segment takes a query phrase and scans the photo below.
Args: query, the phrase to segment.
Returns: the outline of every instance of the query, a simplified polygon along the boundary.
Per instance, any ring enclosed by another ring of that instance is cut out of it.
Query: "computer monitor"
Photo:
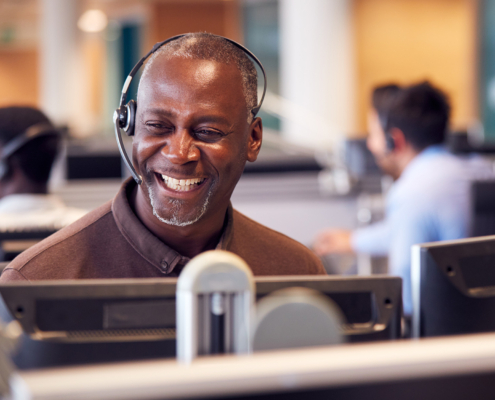
[[[48,226],[46,227],[18,228],[0,230],[0,261],[5,262],[11,261],[23,251],[45,238],[56,232],[57,230],[56,226]]]
[[[24,334],[20,349],[14,357],[14,362],[18,368],[25,369],[77,364],[171,357],[175,357],[175,295],[177,279],[170,278],[162,279],[134,279],[59,281],[41,281],[25,283],[12,283],[0,285],[0,292],[3,302],[0,302],[0,317],[5,321],[16,319],[22,326]]]
[[[412,255],[412,293],[413,303],[412,326],[412,337],[419,337],[495,331],[495,236],[484,237],[431,243],[413,246]]]
[[[372,175],[383,175],[377,164],[375,159],[367,146],[366,139],[347,139],[345,142],[345,159],[346,165],[352,175],[356,177],[360,177]]]
[[[493,141],[485,139],[480,142],[477,137],[470,137],[469,133],[465,131],[456,131],[448,134],[446,138],[446,145],[450,152],[457,154],[479,153],[484,154],[491,154],[495,153],[495,145]]]
[[[134,279],[55,281],[2,284],[0,288],[4,308],[0,313],[4,320],[15,319],[20,322],[25,334],[20,350],[14,358],[15,364],[21,369],[88,363],[171,357],[175,357],[175,303],[176,279],[172,278],[156,279]],[[287,277],[256,277],[257,298],[260,298],[278,289],[297,286],[318,290],[330,297],[341,309],[347,321],[343,329],[350,342],[396,339],[400,337],[401,299],[401,279],[387,276],[363,277],[291,276]]]
[[[471,184],[471,219],[470,236],[474,237],[491,235],[495,234],[495,180],[482,180],[480,181],[473,181]]]

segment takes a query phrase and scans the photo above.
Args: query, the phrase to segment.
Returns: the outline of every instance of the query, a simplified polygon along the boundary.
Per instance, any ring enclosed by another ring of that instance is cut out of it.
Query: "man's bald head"
[[[233,44],[223,38],[207,33],[189,33],[178,39],[166,44],[153,54],[145,65],[140,82],[145,80],[156,59],[160,57],[166,57],[170,58],[174,57],[190,59],[213,61],[225,64],[234,64],[240,72],[242,80],[242,85],[248,113],[248,122],[251,122],[253,116],[251,111],[257,104],[257,77],[256,68],[245,52]]]

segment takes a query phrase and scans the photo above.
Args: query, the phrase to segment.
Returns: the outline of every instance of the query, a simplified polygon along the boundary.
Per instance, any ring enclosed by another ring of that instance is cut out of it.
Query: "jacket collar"
[[[112,209],[113,215],[119,230],[132,247],[145,259],[151,264],[157,268],[165,275],[178,275],[183,266],[191,259],[180,254],[158,238],[144,226],[132,209],[129,202],[129,197],[136,188],[136,182],[130,178],[123,183],[119,191],[112,202]],[[231,240],[233,220],[233,211],[231,203],[228,208],[223,231],[216,249],[226,250]]]

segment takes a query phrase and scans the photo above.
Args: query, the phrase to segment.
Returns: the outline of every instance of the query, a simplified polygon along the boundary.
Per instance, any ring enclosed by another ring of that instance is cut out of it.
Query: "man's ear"
[[[248,146],[247,153],[247,160],[253,163],[257,159],[261,146],[262,142],[263,130],[262,122],[261,118],[258,117],[254,119],[249,128]]]
[[[398,128],[395,127],[390,129],[390,136],[392,139],[394,143],[394,150],[402,151],[407,146],[407,142],[404,134],[403,131]]]

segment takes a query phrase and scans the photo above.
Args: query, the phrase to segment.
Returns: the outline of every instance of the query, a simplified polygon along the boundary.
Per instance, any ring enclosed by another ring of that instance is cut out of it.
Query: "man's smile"
[[[199,178],[179,179],[173,178],[163,174],[155,173],[159,180],[164,183],[166,187],[175,191],[190,191],[195,189],[201,185],[207,178]]]

